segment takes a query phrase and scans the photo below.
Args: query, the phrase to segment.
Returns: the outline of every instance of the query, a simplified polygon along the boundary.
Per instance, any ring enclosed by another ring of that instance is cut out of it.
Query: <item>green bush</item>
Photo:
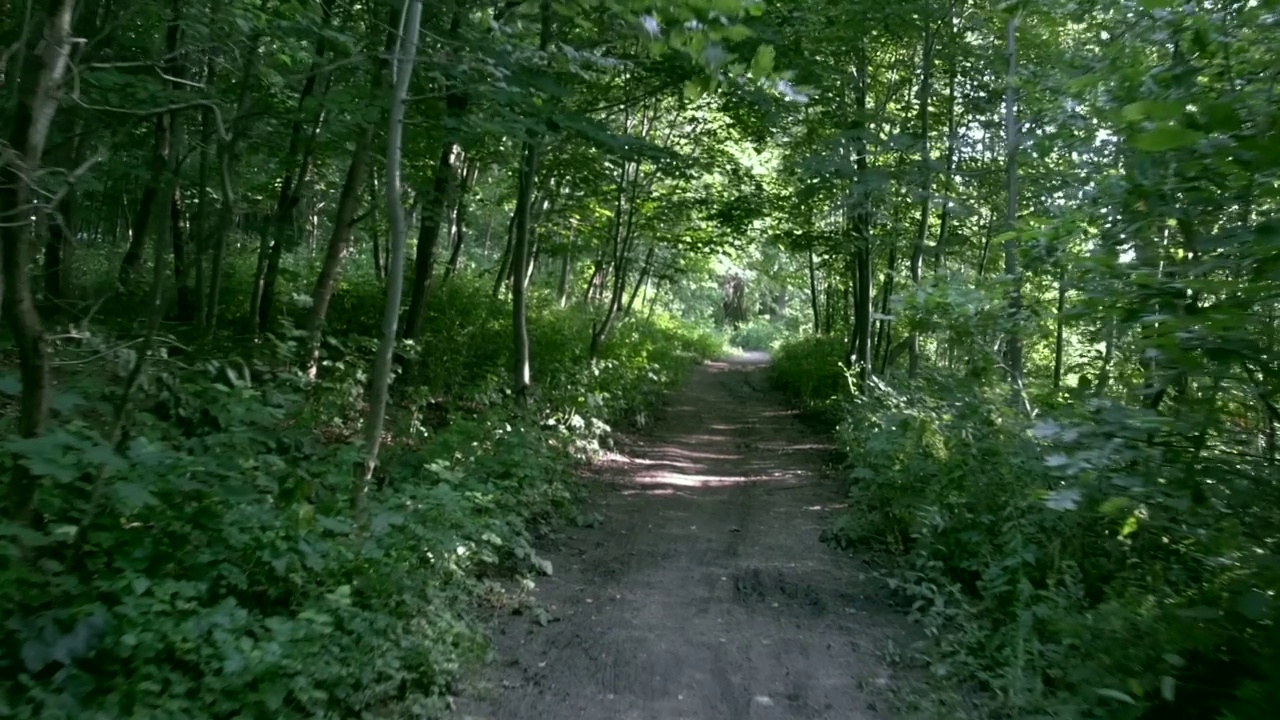
[[[42,438],[6,440],[0,463],[22,462],[40,481],[36,525],[0,520],[0,619],[0,716],[17,718],[430,717],[439,714],[462,672],[484,659],[488,644],[474,611],[498,581],[553,570],[532,548],[536,537],[575,517],[577,493],[570,467],[593,451],[612,423],[643,422],[691,363],[717,350],[710,338],[664,317],[624,322],[595,364],[585,358],[591,318],[581,310],[541,311],[532,319],[539,401],[526,410],[504,401],[509,338],[501,306],[480,285],[457,282],[436,297],[422,346],[429,361],[411,364],[412,385],[399,381],[375,488],[368,490],[365,522],[353,511],[365,371],[374,344],[357,318],[377,317],[376,293],[342,296],[318,382],[303,377],[297,335],[288,331],[255,349],[253,358],[158,360],[138,388],[129,435],[117,445],[100,430],[111,415],[116,394],[103,385],[104,368],[65,378],[57,402],[66,412]]]
[[[1010,407],[1005,389],[984,393],[955,377],[933,377],[913,385],[905,396],[884,389],[866,398],[845,395],[838,437],[848,459],[849,507],[830,535],[840,546],[879,547],[898,555],[892,583],[914,600],[913,610],[935,640],[929,653],[932,671],[953,684],[976,681],[985,691],[981,718],[1269,718],[1261,687],[1275,687],[1280,664],[1270,606],[1280,575],[1268,549],[1280,524],[1273,497],[1236,496],[1237,488],[1204,489],[1186,480],[1230,461],[1236,473],[1266,472],[1225,452],[1199,453],[1193,466],[1188,435],[1154,414],[1099,402],[1076,414],[1032,421]],[[956,717],[954,707],[936,715]]]
[[[847,349],[847,341],[840,337],[811,335],[794,339],[779,346],[775,352],[770,372],[772,383],[806,409],[834,421],[837,417],[843,400],[849,393],[848,375],[842,365]]]
[[[759,316],[749,322],[734,329],[730,335],[729,342],[734,347],[749,351],[771,351],[791,335],[790,329],[781,324]]]

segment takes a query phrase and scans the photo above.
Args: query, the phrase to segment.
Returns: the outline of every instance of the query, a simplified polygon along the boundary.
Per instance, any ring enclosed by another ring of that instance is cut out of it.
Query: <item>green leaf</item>
[[[757,78],[761,78],[768,75],[772,72],[776,53],[772,45],[766,44],[762,44],[757,50],[751,63],[751,74]]]
[[[683,90],[684,97],[691,102],[700,99],[705,92],[704,84],[695,80],[690,80],[685,83]]]
[[[1241,614],[1253,621],[1259,621],[1265,618],[1271,603],[1270,597],[1263,592],[1256,589],[1251,589],[1237,598],[1236,607]]]
[[[128,511],[133,511],[148,505],[159,504],[158,499],[143,485],[133,482],[121,482],[115,484],[113,490],[121,505]]]
[[[1060,511],[1065,511],[1074,510],[1078,507],[1082,493],[1078,488],[1063,488],[1048,493],[1045,498],[1044,503],[1049,509]]]
[[[1204,134],[1181,126],[1169,125],[1156,128],[1137,135],[1132,142],[1135,147],[1146,152],[1162,152],[1192,146],[1204,138]]]
[[[1131,503],[1129,498],[1122,496],[1115,496],[1105,501],[1100,505],[1099,510],[1104,514],[1113,514],[1128,507]]]
[[[1116,690],[1108,688],[1098,688],[1094,690],[1098,695],[1119,701],[1128,704],[1136,704],[1135,700],[1126,693]]]
[[[78,526],[64,523],[51,527],[49,531],[49,536],[55,540],[68,542],[74,540],[78,532]]]
[[[1177,102],[1144,100],[1126,105],[1121,112],[1123,118],[1130,122],[1139,122],[1144,120],[1163,121],[1172,121],[1182,116],[1185,107]]]
[[[1171,702],[1175,700],[1175,692],[1176,682],[1174,678],[1170,676],[1162,676],[1160,680],[1160,693],[1163,700]]]

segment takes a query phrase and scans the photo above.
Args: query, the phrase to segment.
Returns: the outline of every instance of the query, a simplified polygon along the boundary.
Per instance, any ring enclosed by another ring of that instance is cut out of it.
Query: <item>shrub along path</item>
[[[628,454],[604,462],[596,510],[605,520],[598,528],[571,531],[549,552],[556,574],[539,582],[536,597],[551,619],[545,628],[529,619],[510,618],[499,623],[495,671],[458,706],[462,717],[502,720],[731,720],[764,718],[885,718],[877,689],[893,682],[881,652],[889,640],[902,634],[904,621],[888,604],[883,583],[867,575],[862,564],[825,547],[819,536],[842,496],[838,484],[821,476],[828,451],[765,384],[766,355],[751,354],[698,368],[684,392],[676,394],[655,430],[630,445]]]

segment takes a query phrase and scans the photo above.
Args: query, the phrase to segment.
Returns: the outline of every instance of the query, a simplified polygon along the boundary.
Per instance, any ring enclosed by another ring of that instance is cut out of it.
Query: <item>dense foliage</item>
[[[914,0],[887,5],[857,0],[0,0],[0,337],[4,487],[0,524],[0,711],[22,717],[430,716],[485,646],[473,614],[502,581],[547,568],[532,549],[536,536],[577,517],[570,472],[620,422],[643,426],[686,365],[725,344],[777,351],[776,380],[838,430],[848,458],[851,509],[831,535],[839,543],[896,552],[896,581],[932,634],[930,668],[949,683],[923,709],[939,717],[1261,718],[1280,674],[1275,625],[1277,498],[1278,125],[1275,80],[1280,12],[1275,1]]]
[[[718,240],[732,219],[713,202],[726,178],[748,171],[714,144],[735,131],[681,104],[683,83],[711,72],[700,50],[721,37],[745,38],[736,22],[757,3],[675,2],[644,9],[635,3],[337,2],[30,0],[0,4],[0,263],[5,334],[0,341],[0,476],[0,716],[20,718],[434,717],[487,651],[483,617],[494,606],[523,608],[522,583],[554,569],[534,551],[534,541],[568,522],[595,522],[577,503],[576,473],[610,438],[611,427],[644,427],[691,364],[723,349],[712,320],[724,317],[719,276],[755,257]],[[703,31],[670,31],[683,15],[725,21]],[[732,82],[762,82],[772,70],[764,56]]]
[[[506,402],[506,375],[475,359],[507,347],[485,328],[507,307],[481,287],[458,285],[440,304],[450,311],[429,319],[424,336],[435,362],[455,372],[449,380],[405,389],[386,427],[389,437],[362,522],[349,503],[361,458],[362,389],[373,343],[359,335],[329,341],[334,352],[318,382],[307,379],[299,342],[278,341],[245,360],[223,349],[182,354],[156,357],[133,395],[128,437],[115,444],[98,429],[111,414],[118,390],[101,381],[135,361],[126,345],[83,329],[75,339],[60,340],[54,355],[68,366],[54,400],[60,422],[39,438],[9,440],[5,452],[41,477],[37,525],[4,524],[0,612],[5,619],[2,708],[6,717],[267,717],[419,716],[435,713],[462,672],[484,658],[487,645],[478,619],[485,603],[520,604],[499,581],[553,570],[531,547],[537,535],[583,518],[576,504],[575,465],[597,449],[612,424],[642,422],[690,362],[716,349],[716,343],[659,319],[625,325],[620,350],[593,362],[585,357],[589,320],[582,311],[552,309],[532,319],[546,373],[536,412]],[[454,326],[459,315],[469,320],[470,334]]]
[[[846,2],[816,2],[779,21],[779,62],[815,57],[813,102],[786,127],[790,187],[778,191],[779,202],[800,218],[790,235],[796,250],[818,259],[812,280],[816,333],[781,348],[775,381],[835,423],[847,460],[850,508],[831,535],[843,547],[878,547],[899,557],[892,577],[930,633],[929,666],[945,687],[922,706],[930,717],[1264,718],[1280,678],[1274,597],[1279,590],[1276,421],[1280,370],[1276,365],[1275,180],[1280,161],[1274,94],[1275,3],[1115,2],[986,5],[921,1],[886,12]]]

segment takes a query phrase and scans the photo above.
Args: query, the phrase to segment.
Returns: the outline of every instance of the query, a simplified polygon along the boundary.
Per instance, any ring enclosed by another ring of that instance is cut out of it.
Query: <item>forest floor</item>
[[[459,717],[492,720],[714,720],[815,719],[866,720],[887,718],[888,690],[898,683],[885,650],[911,633],[868,562],[827,548],[819,538],[842,499],[840,484],[823,472],[832,450],[767,385],[765,354],[749,354],[698,367],[684,391],[674,394],[659,422],[593,471],[595,495],[588,510],[604,517],[599,527],[570,530],[545,551],[555,575],[540,580],[534,594],[541,611],[499,619],[496,629],[496,663],[459,701]]]

